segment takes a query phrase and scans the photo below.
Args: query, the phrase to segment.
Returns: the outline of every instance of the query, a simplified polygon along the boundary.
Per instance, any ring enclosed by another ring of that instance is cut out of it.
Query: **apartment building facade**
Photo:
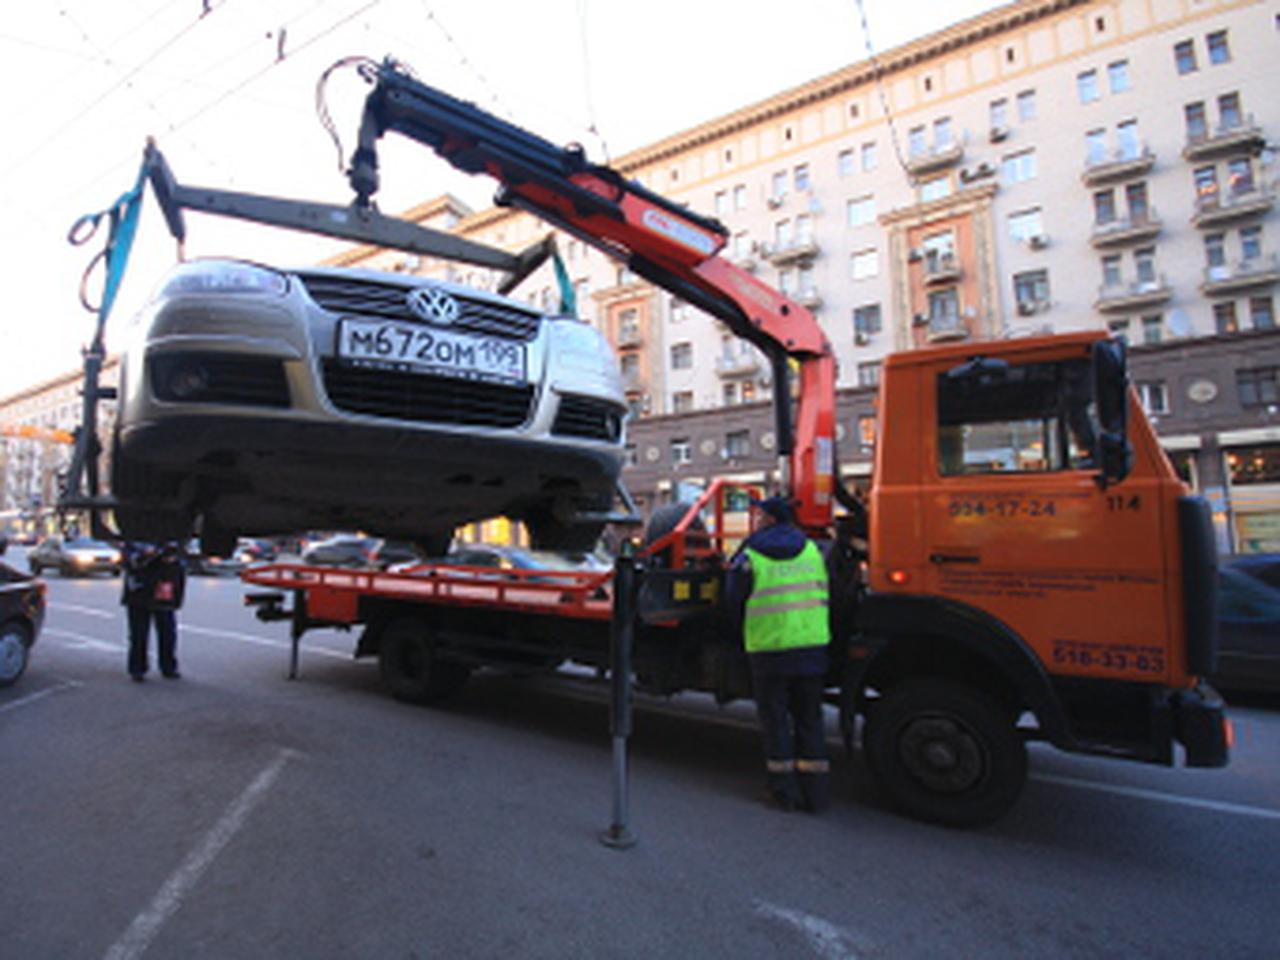
[[[730,235],[723,254],[786,292],[818,317],[839,359],[839,462],[851,483],[869,472],[873,445],[873,396],[884,354],[944,342],[1105,328],[1129,339],[1135,383],[1177,467],[1215,506],[1224,550],[1280,550],[1280,339],[1275,320],[1278,258],[1276,205],[1280,17],[1273,5],[1253,0],[1028,0],[1012,3],[630,153],[613,166],[652,189],[722,221]],[[580,314],[611,336],[618,352],[633,411],[628,484],[642,505],[660,504],[721,474],[767,482],[776,476],[769,367],[758,353],[715,323],[575,240],[562,238],[561,249],[575,286]],[[536,240],[546,229],[521,212],[493,209],[462,217],[454,229],[483,242],[515,249]],[[483,271],[427,262],[420,270],[485,287],[495,280]],[[549,270],[529,281],[524,295],[546,307],[556,298]],[[395,266],[396,254],[356,251],[346,261]]]

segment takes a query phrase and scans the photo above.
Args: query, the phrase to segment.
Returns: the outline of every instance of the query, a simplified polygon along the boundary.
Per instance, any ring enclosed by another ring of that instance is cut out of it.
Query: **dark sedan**
[[[1219,667],[1213,679],[1214,685],[1229,690],[1280,691],[1280,590],[1230,564],[1226,564],[1219,570]]]
[[[23,574],[0,561],[0,688],[16,683],[26,669],[30,651],[38,636],[45,617],[45,582]]]

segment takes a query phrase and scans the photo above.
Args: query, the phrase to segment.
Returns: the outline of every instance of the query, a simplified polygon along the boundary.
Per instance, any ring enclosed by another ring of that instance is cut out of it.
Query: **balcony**
[[[617,338],[617,348],[635,348],[642,345],[643,339],[640,329],[636,328],[625,328],[619,330]]]
[[[792,299],[797,303],[811,310],[818,309],[822,304],[822,297],[816,288],[809,286],[801,289],[795,293]]]
[[[1125,244],[1150,240],[1160,233],[1162,224],[1155,210],[1151,209],[1143,213],[1094,225],[1091,235],[1091,245],[1096,248],[1105,248]]]
[[[1201,290],[1206,295],[1228,294],[1249,288],[1275,284],[1280,281],[1280,257],[1274,253],[1233,263],[1207,267]]]
[[[1250,114],[1241,121],[1230,124],[1221,124],[1211,130],[1207,129],[1190,132],[1182,153],[1183,157],[1190,162],[1208,159],[1225,154],[1256,150],[1265,145],[1265,138],[1259,126]]]
[[[768,245],[764,249],[764,253],[768,260],[776,267],[781,267],[814,259],[819,253],[817,242],[810,238],[792,240],[783,244]]]
[[[915,176],[921,176],[941,170],[959,163],[964,155],[964,145],[958,141],[954,141],[944,146],[934,146],[923,152],[908,157],[906,163],[909,173]]]
[[[641,391],[645,388],[645,381],[639,371],[632,369],[622,369],[621,374],[622,385],[625,393],[633,393]]]
[[[1111,153],[1087,158],[1085,169],[1081,176],[1085,185],[1092,186],[1126,178],[1142,175],[1150,171],[1154,164],[1154,153],[1144,145],[1140,148],[1132,147],[1120,148]]]
[[[933,285],[959,281],[962,272],[959,260],[953,253],[939,253],[926,252],[923,258],[923,278],[926,285]]]
[[[1265,213],[1274,205],[1274,197],[1270,190],[1253,183],[1234,187],[1224,193],[1216,189],[1204,192],[1197,198],[1192,223],[1199,228],[1212,228],[1236,220]]]
[[[954,313],[939,313],[933,314],[921,313],[914,316],[914,325],[924,327],[925,336],[929,342],[939,342],[969,338],[969,331],[961,315]]]
[[[716,358],[716,372],[721,378],[728,379],[753,376],[760,371],[760,358],[753,350],[739,353],[722,354]]]
[[[1165,277],[1161,275],[1152,279],[1106,284],[1100,287],[1095,307],[1102,311],[1118,311],[1135,309],[1157,305],[1170,299],[1172,292]]]

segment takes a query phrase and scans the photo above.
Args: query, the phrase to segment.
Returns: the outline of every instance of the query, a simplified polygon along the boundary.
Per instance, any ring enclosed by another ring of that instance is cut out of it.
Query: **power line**
[[[611,163],[610,154],[607,142],[598,127],[594,103],[591,68],[586,20],[586,0],[578,0],[577,7],[583,74],[584,94],[588,116],[588,130],[599,140],[605,165]]]
[[[860,18],[865,45],[873,71],[873,75],[883,112],[890,131],[891,141],[897,161],[907,178],[909,184],[915,181],[905,160],[901,147],[894,117],[884,88],[882,68],[873,46],[863,0],[855,0]]]

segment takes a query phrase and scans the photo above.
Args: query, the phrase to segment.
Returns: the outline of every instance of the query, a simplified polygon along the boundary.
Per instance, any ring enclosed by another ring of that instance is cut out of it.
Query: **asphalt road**
[[[1234,707],[1239,747],[1227,771],[1169,770],[1033,750],[1031,780],[1016,810],[991,829],[956,831],[914,823],[886,810],[856,757],[836,762],[837,803],[824,817],[777,813],[762,805],[760,763],[751,712],[744,704],[721,709],[696,696],[638,703],[632,757],[631,808],[636,847],[619,852],[597,841],[609,821],[611,767],[605,691],[570,679],[519,680],[482,674],[446,708],[408,708],[381,694],[375,665],[350,660],[353,634],[313,633],[304,640],[301,680],[287,681],[287,627],[254,621],[234,580],[193,578],[181,619],[181,680],[132,684],[125,673],[123,617],[116,580],[62,580],[53,575],[49,618],[25,678],[0,694],[0,805],[7,827],[0,857],[0,958],[266,957],[315,958],[538,957],[791,958],[1274,957],[1280,930],[1280,702],[1256,701]]]

